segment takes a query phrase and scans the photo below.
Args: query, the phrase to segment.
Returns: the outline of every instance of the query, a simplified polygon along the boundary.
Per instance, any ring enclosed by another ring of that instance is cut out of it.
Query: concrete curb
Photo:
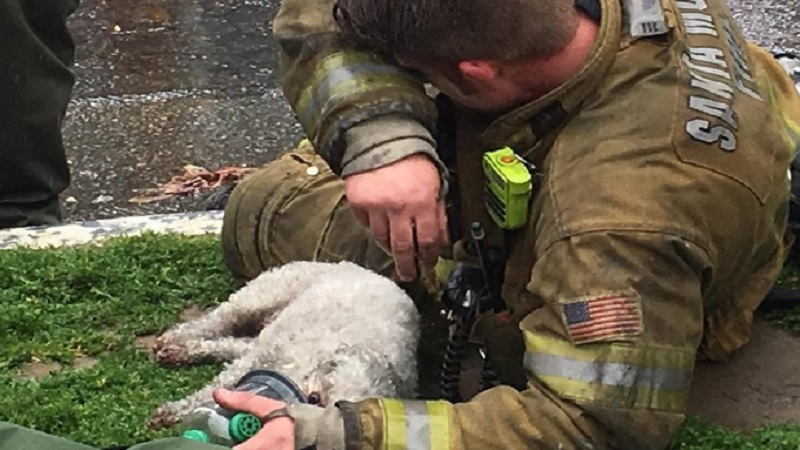
[[[147,231],[161,234],[174,233],[189,235],[219,234],[222,226],[223,210],[121,217],[94,221],[79,222],[55,226],[19,228],[0,230],[0,251],[19,247],[38,248],[57,248],[99,242],[107,238],[117,236],[135,236]]]

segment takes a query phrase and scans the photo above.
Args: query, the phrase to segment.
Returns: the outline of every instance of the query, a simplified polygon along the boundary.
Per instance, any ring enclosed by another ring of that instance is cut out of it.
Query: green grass
[[[11,422],[99,447],[137,442],[175,434],[174,429],[158,433],[146,431],[142,425],[151,412],[164,401],[181,397],[204,385],[220,367],[215,365],[183,369],[164,369],[149,361],[147,353],[136,346],[137,336],[159,333],[177,321],[180,311],[191,305],[206,307],[225,299],[234,288],[222,263],[218,238],[145,235],[137,238],[116,238],[99,247],[46,250],[20,249],[0,252],[0,420]],[[682,450],[799,449],[800,445],[800,427],[766,427],[746,436],[691,419],[673,447]],[[19,378],[18,374],[32,360],[59,362],[68,368],[38,380]],[[780,325],[800,332],[800,311],[772,315],[771,320]],[[788,268],[781,280],[782,285],[800,286],[800,271]],[[87,369],[70,369],[69,364],[82,357],[97,358],[97,365]]]
[[[166,400],[180,397],[202,386],[219,368],[213,365],[178,370],[161,368],[149,361],[147,353],[135,347],[136,336],[158,333],[177,321],[180,311],[190,305],[206,307],[225,299],[233,288],[221,259],[218,240],[214,238],[180,238],[149,235],[138,238],[114,239],[102,247],[85,247],[44,251],[25,249],[0,252],[0,331],[0,419],[97,446],[134,442],[163,436],[175,431],[156,433],[146,431],[142,425],[153,409]],[[66,365],[83,356],[98,358],[97,366],[81,370],[64,370],[38,381],[19,379],[15,374],[34,358],[44,361],[55,361]]]

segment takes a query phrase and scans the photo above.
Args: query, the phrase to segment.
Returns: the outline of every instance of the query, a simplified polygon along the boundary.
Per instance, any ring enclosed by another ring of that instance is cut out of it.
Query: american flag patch
[[[562,303],[563,317],[569,334],[574,344],[582,344],[592,342],[622,340],[641,334],[643,327],[640,298],[636,295],[626,294],[609,294],[597,296],[579,298]]]

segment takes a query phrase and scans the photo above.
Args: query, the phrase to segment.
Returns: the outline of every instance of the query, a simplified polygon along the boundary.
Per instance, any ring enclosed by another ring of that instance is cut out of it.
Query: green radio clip
[[[529,206],[533,188],[532,176],[525,162],[508,146],[494,151],[486,152],[483,156],[483,167],[485,178],[485,200],[488,211],[491,217],[501,229],[511,230],[523,227],[528,220]]]

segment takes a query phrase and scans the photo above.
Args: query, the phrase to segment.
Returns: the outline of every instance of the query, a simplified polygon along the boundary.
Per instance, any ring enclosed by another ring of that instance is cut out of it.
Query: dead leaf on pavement
[[[213,189],[222,185],[239,182],[254,172],[257,169],[242,167],[225,167],[212,172],[200,166],[189,164],[184,166],[183,174],[175,176],[168,182],[160,185],[156,188],[135,190],[141,194],[129,199],[133,203],[151,203],[171,198],[175,196],[183,196],[192,195],[202,190]]]

